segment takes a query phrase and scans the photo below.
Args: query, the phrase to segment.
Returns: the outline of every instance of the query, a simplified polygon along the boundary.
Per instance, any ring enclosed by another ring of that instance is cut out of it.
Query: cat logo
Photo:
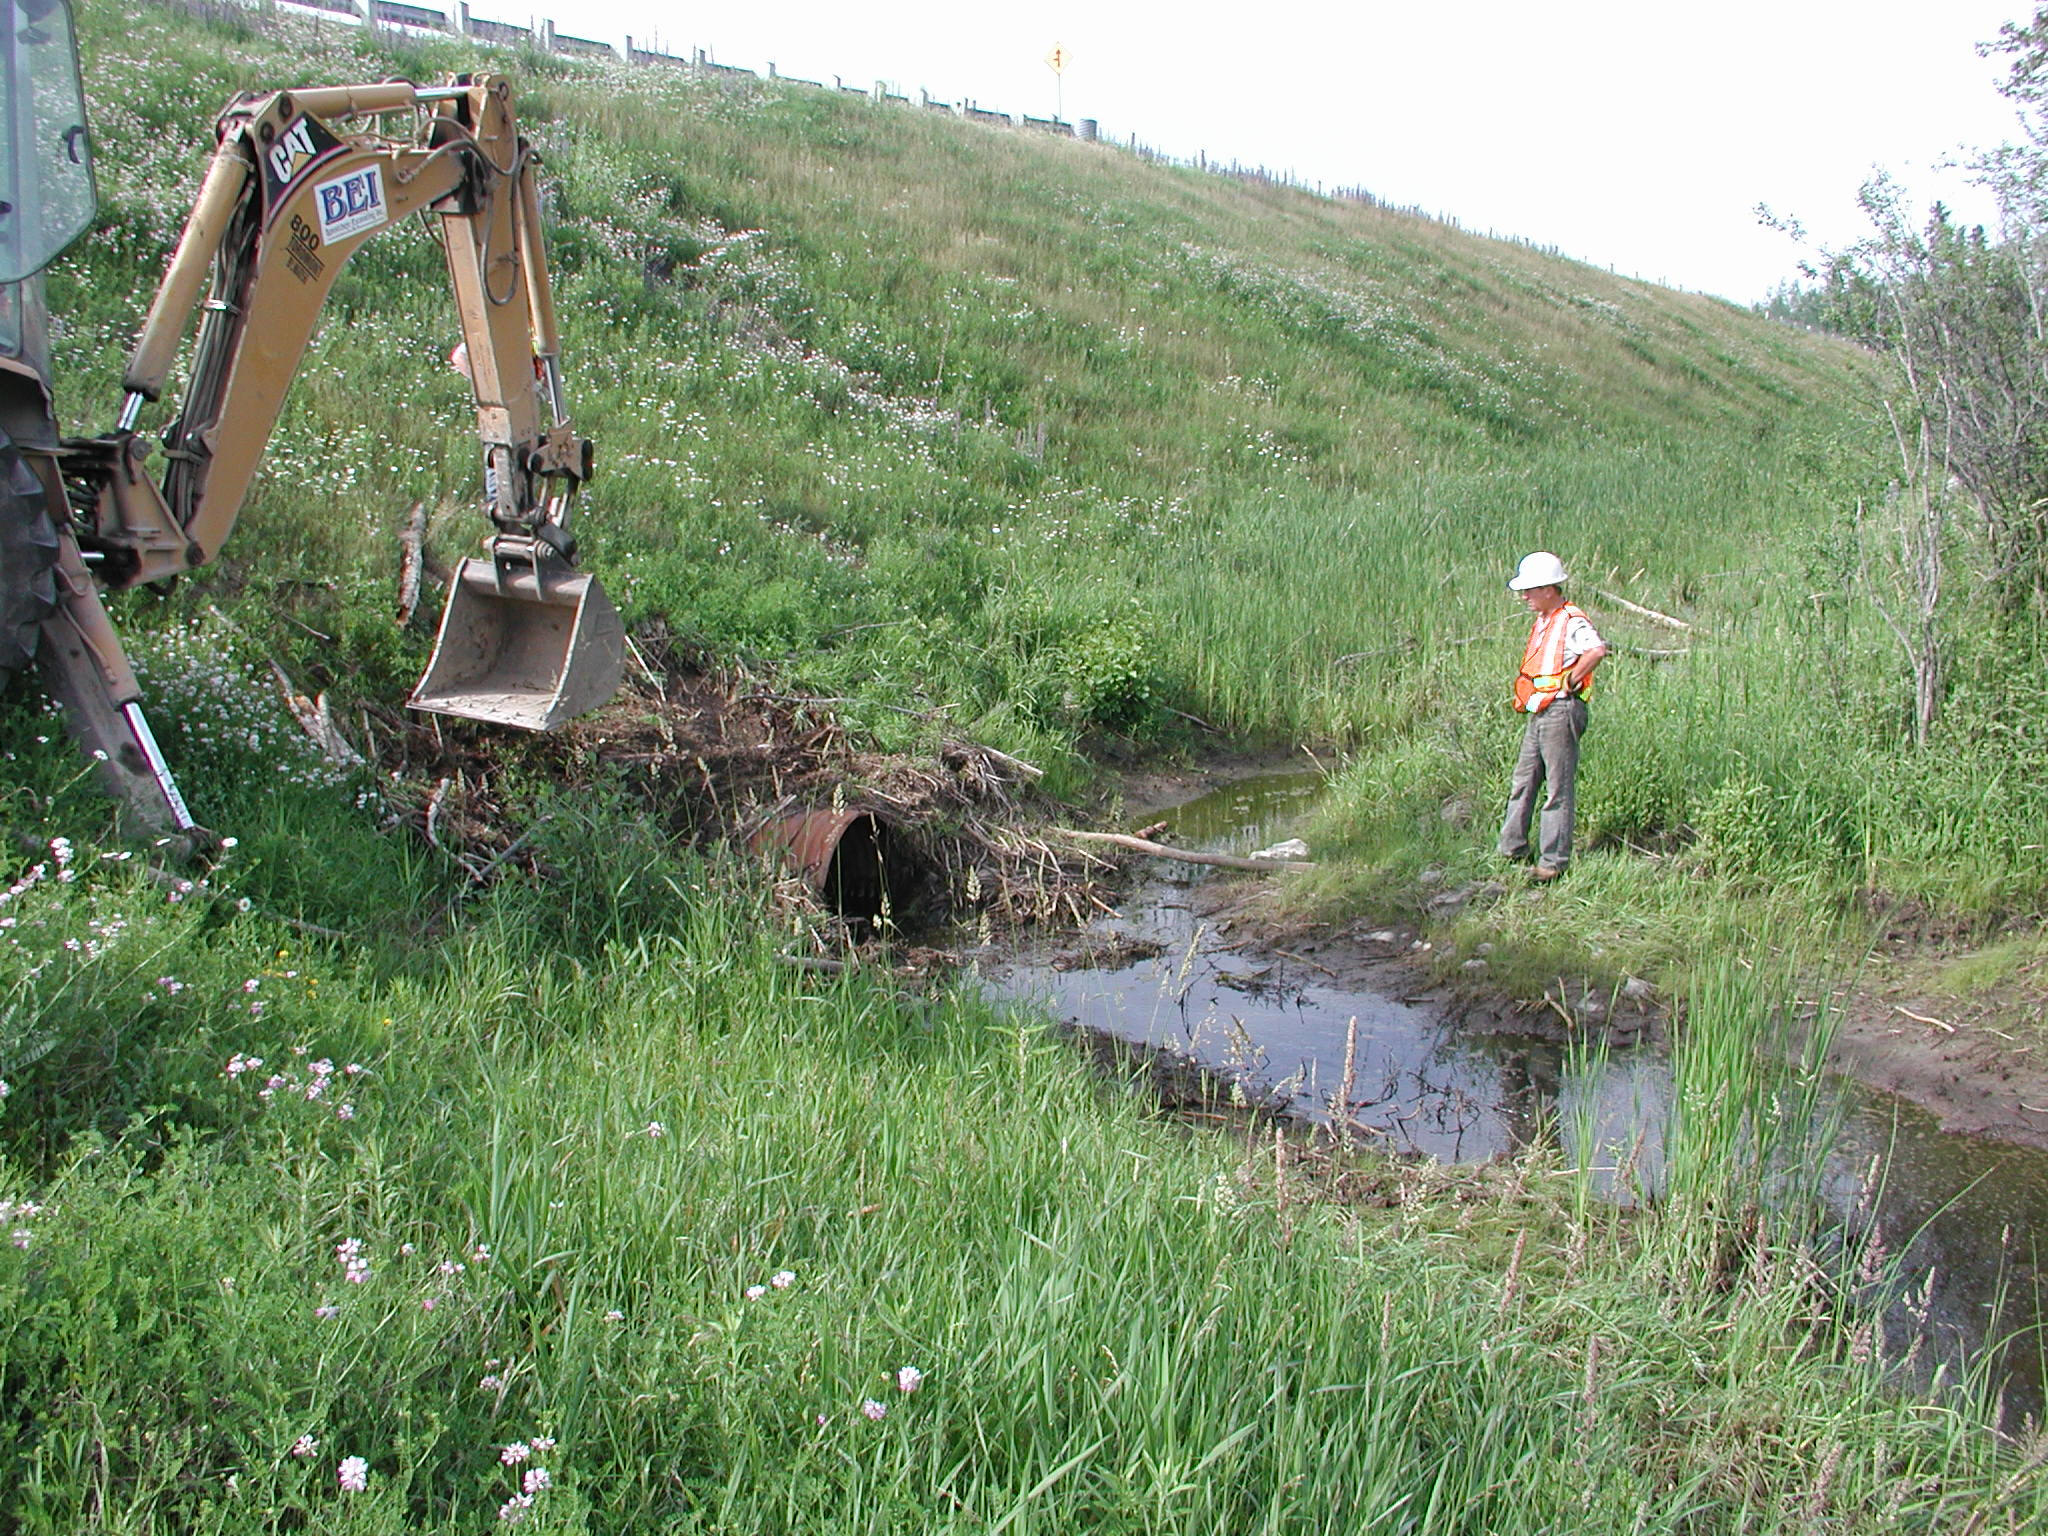
[[[293,120],[262,154],[267,204],[274,214],[289,186],[315,162],[341,146],[339,141],[315,119],[302,115]]]

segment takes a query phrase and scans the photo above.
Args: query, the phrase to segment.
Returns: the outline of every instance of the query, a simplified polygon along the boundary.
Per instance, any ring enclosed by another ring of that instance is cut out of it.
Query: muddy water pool
[[[1655,1182],[1672,1082],[1663,1050],[1649,1045],[1588,1055],[1539,1039],[1465,1033],[1449,1019],[1439,996],[1389,995],[1343,985],[1307,954],[1282,955],[1237,941],[1202,915],[1201,888],[1214,872],[1200,866],[1149,860],[1114,915],[1101,917],[1087,936],[1013,952],[983,966],[983,985],[996,997],[1042,1008],[1080,1028],[1164,1051],[1244,1082],[1248,1093],[1320,1124],[1347,1098],[1350,1118],[1387,1152],[1454,1162],[1489,1160],[1550,1137],[1617,1199]],[[1933,1118],[1909,1103],[1843,1081],[1824,1185],[1829,1204],[1849,1223],[1876,1222],[1913,1292],[1887,1312],[1885,1334],[1895,1359],[1910,1353],[1919,1376],[1937,1362],[1993,1355],[1997,1377],[2008,1384],[2012,1414],[2041,1411],[2044,1355],[2039,1326],[2048,1298],[2048,1246],[2036,1252],[2036,1233],[2048,1236],[2048,1153],[1942,1133]],[[1245,855],[1291,834],[1324,787],[1319,773],[1290,772],[1246,779],[1139,819],[1168,823],[1159,840],[1183,848]]]

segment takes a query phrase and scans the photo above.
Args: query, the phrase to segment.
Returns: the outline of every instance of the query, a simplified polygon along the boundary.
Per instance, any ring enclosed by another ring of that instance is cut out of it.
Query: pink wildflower
[[[896,1374],[896,1383],[900,1392],[907,1394],[916,1392],[921,1386],[924,1379],[924,1373],[916,1367],[907,1365],[900,1368]]]
[[[290,1453],[295,1458],[308,1459],[317,1453],[319,1442],[310,1432],[301,1435],[291,1448]]]
[[[499,1521],[509,1524],[517,1524],[524,1520],[534,1504],[532,1494],[515,1494],[501,1506],[499,1512]]]
[[[792,1286],[796,1279],[795,1273],[786,1269],[777,1272],[772,1276],[769,1283],[777,1289],[786,1289]]]
[[[503,1447],[500,1456],[501,1463],[509,1466],[524,1462],[530,1455],[531,1449],[528,1443],[523,1441],[515,1441]]]
[[[879,1421],[884,1418],[888,1410],[885,1404],[873,1399],[864,1399],[860,1406],[860,1411],[868,1418],[873,1421]]]
[[[532,1467],[525,1472],[522,1483],[522,1491],[530,1497],[550,1487],[552,1482],[551,1476],[547,1469],[540,1467]]]
[[[368,1466],[366,1460],[359,1456],[351,1456],[342,1460],[337,1469],[338,1484],[341,1490],[347,1492],[364,1492],[367,1487]]]
[[[746,1288],[744,1293],[747,1300],[759,1299],[766,1294],[767,1287],[756,1283]]]

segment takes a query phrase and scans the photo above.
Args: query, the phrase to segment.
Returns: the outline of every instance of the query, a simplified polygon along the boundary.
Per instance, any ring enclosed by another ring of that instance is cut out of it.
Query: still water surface
[[[1462,1033],[1432,1002],[1346,989],[1302,966],[1235,949],[1196,913],[1198,888],[1213,872],[1200,866],[1150,860],[1115,916],[1098,919],[1093,938],[1160,946],[1157,955],[1099,969],[1056,969],[1052,949],[1019,951],[985,972],[984,983],[998,997],[1039,1004],[1079,1027],[1155,1047],[1241,1077],[1310,1121],[1326,1120],[1344,1074],[1347,1036],[1357,1020],[1350,1112],[1389,1151],[1447,1162],[1480,1161],[1516,1151],[1564,1126],[1591,1135],[1569,1149],[1609,1190],[1655,1175],[1672,1089],[1668,1059],[1655,1047],[1614,1050],[1593,1061],[1548,1041]],[[2048,1218],[2048,1153],[1942,1133],[1933,1118],[1909,1103],[1841,1081],[1842,1122],[1826,1165],[1826,1198],[1845,1219],[1875,1219],[1917,1293],[1887,1317],[1895,1350],[1915,1330],[1928,1335],[1917,1361],[1992,1358],[2015,1411],[2041,1412],[2046,1252],[2035,1253],[2034,1235]],[[1247,854],[1290,834],[1323,789],[1319,773],[1295,772],[1244,780],[1142,819],[1169,822],[1160,840],[1189,849]]]

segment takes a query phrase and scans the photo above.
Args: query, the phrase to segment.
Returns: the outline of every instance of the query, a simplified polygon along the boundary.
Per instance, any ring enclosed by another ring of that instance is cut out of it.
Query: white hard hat
[[[1558,557],[1546,550],[1527,555],[1519,564],[1516,574],[1508,583],[1509,589],[1518,592],[1546,586],[1562,586],[1568,579],[1566,569]]]

